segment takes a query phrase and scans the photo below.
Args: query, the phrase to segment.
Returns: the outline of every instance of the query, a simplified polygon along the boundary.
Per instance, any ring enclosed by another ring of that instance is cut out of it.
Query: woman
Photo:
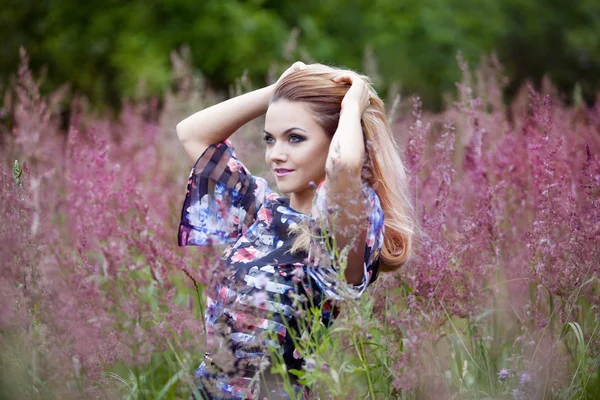
[[[267,346],[277,349],[288,369],[302,369],[303,360],[291,337],[301,335],[307,303],[320,306],[323,322],[327,325],[332,317],[331,301],[360,296],[380,271],[392,271],[405,264],[410,252],[413,223],[404,167],[398,155],[382,103],[363,75],[318,64],[306,65],[297,61],[275,84],[225,101],[190,116],[177,125],[178,136],[192,160],[197,160],[191,172],[182,212],[178,245],[229,244],[222,257],[223,266],[216,271],[207,300],[206,322],[208,351],[196,374],[202,395],[208,398],[256,398],[258,392],[270,398],[289,398],[268,371]],[[274,175],[280,195],[271,189],[263,178],[251,175],[238,159],[228,139],[240,126],[265,113],[265,161]],[[306,397],[308,390],[295,385],[296,392]]]

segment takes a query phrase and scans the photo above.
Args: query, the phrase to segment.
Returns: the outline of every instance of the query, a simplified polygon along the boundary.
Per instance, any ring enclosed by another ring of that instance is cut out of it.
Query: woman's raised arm
[[[229,138],[235,131],[248,122],[265,113],[276,84],[269,86],[232,98],[197,112],[178,123],[176,127],[178,138],[193,161],[197,160],[209,146],[223,141]],[[301,62],[296,62],[283,73],[279,79],[291,72],[302,68],[306,65]]]
[[[351,85],[343,100],[338,127],[330,144],[326,167],[327,195],[329,204],[337,206],[340,211],[336,220],[335,235],[336,244],[340,250],[351,244],[353,238],[359,239],[352,244],[345,272],[346,281],[355,285],[360,283],[364,274],[364,245],[367,231],[366,226],[365,203],[356,199],[362,199],[361,178],[362,165],[365,152],[363,134],[361,123],[362,114],[369,104],[371,92],[365,83],[356,73],[346,73],[337,76],[333,80],[339,83],[350,83]]]
[[[176,127],[178,138],[193,161],[197,160],[209,146],[223,141],[229,138],[235,131],[248,122],[265,113],[274,87],[271,85],[227,100],[197,112],[178,123]]]

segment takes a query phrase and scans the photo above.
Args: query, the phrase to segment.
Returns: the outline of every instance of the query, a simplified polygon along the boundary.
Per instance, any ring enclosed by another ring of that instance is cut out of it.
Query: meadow
[[[589,106],[578,97],[563,99],[547,79],[538,91],[526,83],[507,104],[502,92],[508,81],[495,57],[484,58],[474,69],[458,58],[463,77],[439,114],[424,110],[418,97],[406,98],[389,90],[388,115],[410,177],[418,228],[412,260],[397,272],[382,275],[359,300],[346,300],[331,330],[315,325],[312,335],[297,342],[307,361],[304,370],[294,372],[323,399],[600,399],[600,102]],[[193,112],[224,99],[193,74],[188,52],[172,53],[172,88],[164,97],[124,102],[121,110],[113,117],[97,117],[83,96],[73,99],[68,119],[60,111],[68,85],[43,96],[23,49],[17,77],[4,91],[0,111],[0,247],[0,397],[8,399],[188,399],[194,392],[193,374],[204,354],[204,291],[212,269],[218,265],[219,248],[177,246],[177,229],[191,164],[175,134],[176,123]],[[262,120],[249,123],[232,137],[238,156],[254,174],[268,177],[260,143]],[[240,78],[228,96],[251,90],[247,82]],[[275,355],[269,368],[286,374]]]

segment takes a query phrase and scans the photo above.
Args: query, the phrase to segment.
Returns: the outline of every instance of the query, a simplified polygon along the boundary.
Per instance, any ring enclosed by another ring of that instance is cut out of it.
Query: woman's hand
[[[356,107],[360,117],[369,104],[370,105],[371,91],[364,80],[356,73],[352,72],[347,72],[338,75],[332,79],[334,82],[341,83],[349,83],[351,86],[341,102],[342,110],[345,109]]]
[[[305,68],[306,64],[300,61],[296,61],[298,62],[294,62],[286,71],[285,70],[275,84],[272,86],[275,86],[286,76],[293,72],[301,70]]]

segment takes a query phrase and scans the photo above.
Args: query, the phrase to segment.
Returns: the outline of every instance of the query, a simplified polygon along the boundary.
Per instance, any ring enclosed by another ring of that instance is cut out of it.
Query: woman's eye
[[[288,139],[289,142],[292,143],[298,143],[304,141],[304,139],[302,136],[294,135],[290,135]],[[263,136],[263,139],[266,144],[272,144],[276,141],[275,140],[273,137],[269,136]]]

